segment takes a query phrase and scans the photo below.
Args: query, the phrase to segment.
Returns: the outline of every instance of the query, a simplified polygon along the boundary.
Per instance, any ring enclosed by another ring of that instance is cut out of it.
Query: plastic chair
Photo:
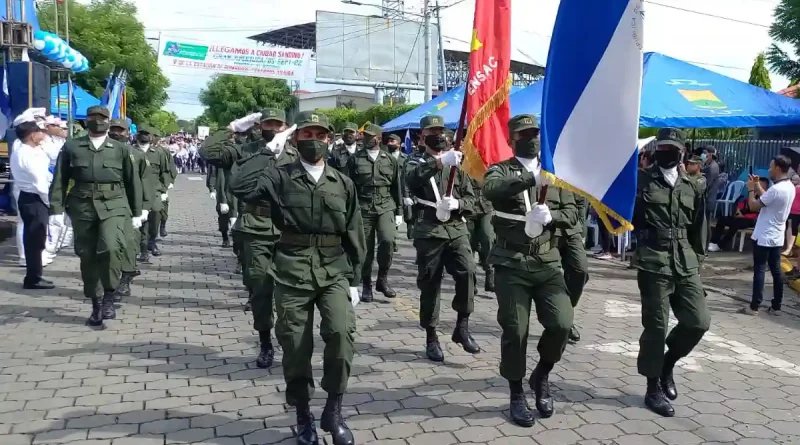
[[[734,181],[729,184],[726,191],[724,198],[717,201],[716,206],[714,210],[714,214],[716,215],[717,209],[720,205],[723,205],[723,216],[729,216],[732,207],[741,194],[746,184],[742,181]]]
[[[739,238],[739,246],[738,250],[741,254],[743,251],[744,246],[747,236],[752,234],[753,229],[743,229],[736,232],[733,237],[732,242],[735,246],[737,235]]]

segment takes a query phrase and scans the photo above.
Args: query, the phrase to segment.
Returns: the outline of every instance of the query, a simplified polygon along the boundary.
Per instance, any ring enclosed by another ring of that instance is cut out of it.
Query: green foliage
[[[292,95],[287,83],[282,80],[240,76],[224,74],[214,76],[205,89],[201,91],[199,98],[202,104],[207,107],[205,114],[209,120],[223,126],[234,120],[268,107],[282,108],[288,112],[296,106],[296,97]]]
[[[203,114],[194,119],[195,125],[198,126],[205,126],[209,127],[211,132],[215,131],[219,128],[218,124],[208,117],[207,112],[204,112]]]
[[[76,0],[65,0],[69,5],[70,24],[70,45],[87,57],[91,66],[90,71],[75,75],[75,83],[97,97],[101,97],[105,88],[106,79],[113,70],[125,69],[129,74],[127,85],[127,108],[129,117],[135,122],[145,122],[149,116],[158,111],[167,100],[166,89],[170,83],[158,67],[156,51],[145,40],[143,24],[136,19],[137,10],[133,3],[125,0],[93,0],[87,4]],[[41,27],[45,30],[53,32],[55,24],[53,2],[47,1],[37,6],[37,14]],[[63,30],[63,18],[59,17],[59,29]],[[61,4],[58,11],[63,11]]]
[[[689,139],[705,139],[728,140],[749,139],[751,130],[742,128],[712,128],[704,129],[684,128],[683,130]],[[649,128],[639,127],[639,138],[644,139],[653,136],[657,136],[658,129],[654,128]]]
[[[769,30],[770,37],[777,42],[791,46],[795,57],[800,53],[800,0],[780,0],[775,9],[773,23]],[[790,79],[800,79],[800,63],[791,55],[773,43],[766,54],[771,69],[775,72]]]
[[[419,105],[398,105],[394,106],[384,105],[376,105],[364,111],[360,111],[350,108],[322,109],[317,109],[316,111],[326,115],[331,121],[337,132],[341,130],[345,122],[354,122],[360,126],[367,122],[383,125],[391,120],[416,108]]]
[[[766,67],[765,60],[765,53],[760,53],[755,60],[750,73],[749,84],[757,86],[771,91],[771,80],[769,76],[769,72]]]
[[[175,113],[164,110],[158,110],[150,116],[148,120],[149,124],[159,130],[162,135],[167,135],[176,133],[180,130]]]

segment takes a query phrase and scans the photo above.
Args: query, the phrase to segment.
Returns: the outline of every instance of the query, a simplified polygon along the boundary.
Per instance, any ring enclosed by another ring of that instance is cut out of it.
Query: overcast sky
[[[758,53],[765,50],[771,42],[768,33],[776,0],[645,0],[645,50],[660,52],[747,82],[750,67]],[[159,34],[217,43],[240,44],[255,43],[245,38],[265,31],[315,20],[315,10],[371,15],[379,12],[377,8],[342,4],[341,0],[132,0],[138,7],[140,20],[145,24],[147,38],[158,38]],[[517,55],[523,54],[543,65],[545,61],[559,0],[512,0],[512,45]],[[166,72],[171,82],[166,108],[177,113],[181,118],[194,118],[204,111],[196,96],[208,81],[208,76]],[[470,39],[474,0],[440,0],[442,5],[455,4],[442,12],[442,25],[446,49],[466,50]],[[312,70],[301,84],[301,89],[316,91],[341,88],[333,85],[314,84]],[[419,12],[423,0],[405,0],[406,10]],[[787,80],[772,74],[773,90],[782,89],[788,84]],[[362,0],[362,3],[380,4],[380,0]]]

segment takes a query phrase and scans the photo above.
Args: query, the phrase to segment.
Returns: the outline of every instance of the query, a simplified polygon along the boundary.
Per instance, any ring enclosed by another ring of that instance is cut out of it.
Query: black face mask
[[[88,130],[93,133],[97,134],[101,133],[105,133],[109,130],[110,126],[110,122],[106,121],[88,120],[86,123]]]
[[[127,142],[127,138],[125,135],[117,133],[109,133],[108,137],[120,142]]]
[[[276,130],[266,129],[262,129],[261,132],[261,136],[263,140],[267,143],[271,142],[274,138],[276,134]]]
[[[346,134],[342,136],[342,138],[343,142],[347,145],[352,145],[355,141],[355,135],[351,134]]]
[[[424,140],[426,147],[436,152],[440,152],[444,150],[447,146],[447,138],[443,135],[427,135]]]
[[[671,169],[677,166],[680,161],[681,157],[680,151],[671,149],[669,150],[659,150],[655,151],[654,156],[655,163],[661,168],[667,169]]]
[[[399,148],[399,146],[390,144],[391,145],[387,145],[389,152],[394,152],[398,150]]]
[[[366,140],[364,143],[364,148],[368,150],[374,149],[377,145],[377,141],[373,138],[372,139]]]
[[[141,133],[136,136],[137,143],[138,142],[141,144],[147,144],[151,143],[151,136],[148,134],[141,134]]]
[[[533,138],[528,138],[522,139],[515,141],[514,148],[515,156],[528,159],[536,158],[540,152],[540,140],[537,136]]]
[[[328,145],[326,142],[317,140],[303,140],[297,142],[297,149],[303,159],[307,162],[313,164],[319,161],[328,151]]]

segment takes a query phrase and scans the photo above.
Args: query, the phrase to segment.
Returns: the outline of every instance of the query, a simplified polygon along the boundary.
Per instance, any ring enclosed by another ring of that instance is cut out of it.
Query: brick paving
[[[557,414],[525,430],[507,421],[507,384],[498,374],[500,331],[495,319],[496,305],[492,295],[477,296],[472,328],[484,351],[473,357],[447,342],[445,364],[434,364],[423,358],[424,332],[418,328],[412,247],[404,239],[391,273],[399,297],[358,306],[357,351],[344,411],[359,444],[408,445],[472,443],[498,445],[583,445],[800,444],[800,321],[792,314],[747,318],[733,313],[742,304],[729,296],[747,296],[748,273],[726,256],[712,257],[706,271],[711,288],[708,297],[713,314],[712,328],[693,356],[680,364],[675,376],[681,392],[673,419],[658,418],[643,407],[644,380],[635,372],[640,328],[638,294],[633,273],[617,262],[591,261],[592,276],[576,316],[584,337],[579,345],[570,346],[551,379],[557,402]],[[21,290],[23,269],[17,267],[12,239],[0,247],[0,445],[34,444],[111,445],[190,444],[226,445],[293,444],[294,414],[285,407],[280,365],[261,371],[253,365],[258,344],[249,313],[242,312],[244,293],[234,269],[232,253],[220,248],[212,205],[201,182],[183,174],[172,192],[170,234],[162,243],[162,253],[133,283],[134,296],[121,302],[117,320],[108,322],[104,332],[84,327],[88,306],[81,293],[77,258],[65,251],[45,272],[59,287],[47,293]],[[445,302],[442,312],[442,339],[448,339],[456,317]],[[318,336],[314,374],[321,375],[321,341]],[[318,390],[313,406],[318,418],[326,395]],[[533,323],[530,354],[533,359],[540,327]],[[453,294],[452,281],[446,280],[444,295]],[[797,305],[798,298],[789,290],[789,307]]]

